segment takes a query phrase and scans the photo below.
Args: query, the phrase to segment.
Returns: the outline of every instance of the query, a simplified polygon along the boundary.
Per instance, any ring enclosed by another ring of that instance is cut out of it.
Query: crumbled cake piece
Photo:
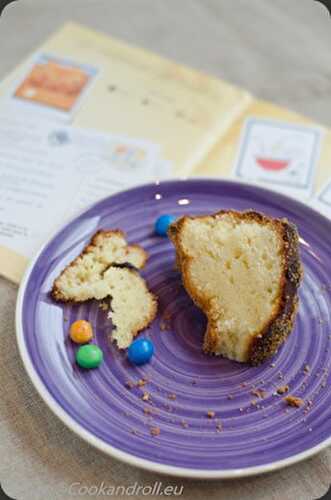
[[[304,403],[303,399],[300,398],[295,396],[289,395],[284,398],[284,399],[286,403],[290,406],[295,407],[301,407]]]
[[[114,267],[110,267],[104,274],[104,280],[107,284],[107,289],[112,298],[111,305],[111,311],[107,314],[115,327],[111,334],[111,339],[116,341],[119,348],[124,349],[128,347],[138,332],[146,328],[152,322],[156,315],[157,309],[157,303],[155,297],[148,290],[145,282],[141,276],[135,271],[128,269],[122,269]]]
[[[160,330],[163,331],[167,331],[171,330],[171,324],[170,319],[171,321],[172,316],[169,312],[165,312],[161,317],[160,324]]]
[[[152,436],[156,436],[160,435],[160,428],[158,427],[151,427],[150,429],[150,433]]]
[[[149,380],[145,379],[141,378],[143,379],[139,379],[137,383],[138,388],[139,387],[142,387],[148,383],[148,381]]]
[[[207,417],[211,419],[215,417],[215,412],[211,410],[210,409],[207,413]]]
[[[288,385],[284,385],[284,386],[279,387],[276,392],[280,395],[281,395],[289,391],[289,387]]]
[[[129,380],[125,383],[125,385],[126,387],[131,390],[131,389],[135,387],[135,383],[133,381]]]
[[[306,375],[308,375],[310,372],[310,366],[307,364],[306,363],[303,370]]]
[[[125,238],[124,233],[118,230],[112,231],[99,231],[92,237],[90,242],[83,250],[80,255],[73,260],[62,272],[58,278],[54,281],[52,292],[52,297],[56,300],[63,302],[83,302],[90,299],[97,299],[102,300],[110,294],[105,294],[104,284],[102,279],[105,272],[111,265],[121,265],[128,264],[137,269],[143,268],[147,260],[147,255],[144,249],[137,245],[128,245]]]
[[[138,274],[137,270],[143,267],[147,259],[147,253],[137,245],[128,245],[122,232],[117,231],[98,231],[92,238],[90,242],[78,257],[66,267],[54,282],[52,292],[52,296],[56,301],[78,303],[93,299],[101,300],[110,297],[111,305],[108,317],[112,319],[113,329],[111,339],[116,341],[119,348],[124,349],[128,347],[137,333],[147,327],[155,318],[157,310],[157,302],[153,294],[149,291],[143,278]]]
[[[251,392],[251,394],[261,399],[263,399],[266,395],[266,391],[262,389],[253,389]]]
[[[167,326],[165,322],[161,321],[160,324],[160,329],[161,331],[165,331],[167,330]]]
[[[168,399],[171,400],[176,400],[176,396],[177,398],[176,394],[172,393],[170,394],[168,394]]]
[[[298,234],[295,226],[284,219],[274,219],[253,211],[239,212],[230,210],[211,215],[192,217],[184,216],[170,226],[168,233],[176,249],[178,267],[182,274],[183,284],[193,300],[206,314],[208,321],[207,329],[204,340],[204,350],[209,353],[220,354],[230,359],[257,365],[273,355],[292,330],[298,305],[297,291],[302,278],[302,268],[300,263],[298,245]]]
[[[145,401],[149,401],[150,397],[150,394],[148,392],[144,392],[142,396],[142,400]]]

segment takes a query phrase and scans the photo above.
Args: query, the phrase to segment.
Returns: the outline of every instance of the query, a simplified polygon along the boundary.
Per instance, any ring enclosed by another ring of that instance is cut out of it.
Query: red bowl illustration
[[[265,170],[270,171],[279,171],[283,170],[287,168],[291,160],[287,159],[278,159],[267,157],[256,157],[256,162],[259,166]]]

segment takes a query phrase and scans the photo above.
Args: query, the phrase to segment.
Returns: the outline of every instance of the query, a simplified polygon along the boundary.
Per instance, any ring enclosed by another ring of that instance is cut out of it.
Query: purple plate
[[[306,206],[274,192],[234,182],[199,179],[167,182],[139,187],[102,200],[69,223],[47,243],[31,264],[21,285],[17,308],[17,337],[23,361],[35,386],[50,408],[74,431],[93,445],[119,459],[154,471],[199,478],[229,478],[270,471],[306,458],[331,443],[331,420],[330,355],[331,337],[330,316],[331,222]],[[295,329],[274,358],[257,368],[215,357],[204,355],[201,348],[205,324],[204,316],[193,304],[181,284],[180,276],[174,266],[174,250],[168,239],[155,236],[153,232],[154,221],[160,214],[169,213],[176,215],[208,213],[227,208],[242,210],[253,208],[275,217],[286,217],[297,224],[301,237],[301,254],[306,275],[300,291],[300,307]],[[142,367],[130,366],[124,353],[106,341],[110,326],[105,312],[94,302],[79,306],[61,306],[51,301],[49,294],[53,280],[68,263],[80,252],[95,231],[101,228],[120,228],[126,231],[129,241],[141,244],[150,255],[144,274],[150,288],[159,298],[159,313],[157,318],[143,334],[154,341],[155,355],[150,363]],[[79,370],[74,361],[75,347],[68,339],[68,326],[78,318],[91,320],[96,334],[95,342],[104,350],[105,360],[99,369],[90,371]],[[304,405],[299,408],[289,407],[276,392],[279,386],[289,385],[289,393],[304,399]],[[143,377],[150,381],[144,386],[128,389],[125,385],[128,380],[136,382]],[[150,401],[142,401],[143,391],[150,393]],[[151,428],[159,428],[159,436],[151,435]],[[207,411],[215,412],[214,418],[208,418]],[[264,390],[260,398],[258,389]]]

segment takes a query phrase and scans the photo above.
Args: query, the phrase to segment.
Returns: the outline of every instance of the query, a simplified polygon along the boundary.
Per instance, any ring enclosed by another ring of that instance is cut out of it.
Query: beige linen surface
[[[327,125],[331,126],[331,89],[330,66],[331,22],[323,6],[310,0],[58,0],[20,0],[7,7],[0,21],[0,78],[65,21],[73,20],[147,48],[245,87],[259,97],[268,99],[311,117]],[[0,278],[0,481],[4,489],[10,496],[19,500],[48,500],[80,498],[69,494],[70,484],[79,482],[83,485],[131,485],[136,482],[144,486],[161,480],[163,484],[184,485],[183,498],[199,500],[209,499],[240,500],[309,500],[321,497],[326,491],[331,480],[331,449],[327,450],[307,461],[275,473],[259,477],[233,481],[188,481],[147,473],[112,459],[91,448],[72,433],[53,415],[36,393],[26,375],[19,357],[15,341],[14,316],[17,288]],[[139,494],[136,498],[146,498]]]

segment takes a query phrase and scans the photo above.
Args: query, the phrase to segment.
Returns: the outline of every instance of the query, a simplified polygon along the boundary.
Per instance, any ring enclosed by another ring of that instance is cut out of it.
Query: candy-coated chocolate
[[[103,353],[101,349],[96,345],[92,344],[87,344],[89,345],[84,345],[79,348],[76,353],[76,361],[78,365],[82,367],[87,369],[96,368],[100,365],[103,360]]]
[[[76,320],[70,327],[70,329],[69,334],[72,341],[79,344],[85,344],[89,342],[93,337],[93,331],[92,326],[88,321],[82,320]]]
[[[154,346],[151,340],[145,338],[141,338],[136,340],[129,346],[128,351],[128,358],[130,362],[136,365],[141,365],[146,363],[150,360],[153,355],[154,351]]]
[[[172,215],[168,214],[163,214],[165,215],[162,215],[156,220],[155,225],[155,232],[160,236],[167,236],[167,231],[169,227],[176,219],[176,217]]]

